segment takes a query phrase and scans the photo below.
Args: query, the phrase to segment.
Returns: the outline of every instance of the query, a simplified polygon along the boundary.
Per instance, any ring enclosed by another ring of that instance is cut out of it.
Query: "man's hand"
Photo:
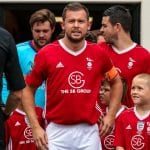
[[[36,145],[39,150],[48,150],[48,140],[47,135],[43,128],[39,126],[37,127],[32,129],[33,137],[34,140]]]
[[[5,111],[5,107],[1,107],[0,110],[1,108],[1,112],[3,116],[4,121],[5,121],[9,118],[10,114],[6,114]]]
[[[101,119],[101,124],[100,135],[103,136],[110,133],[112,131],[114,123],[115,118],[112,117],[108,115],[107,115],[102,118]]]

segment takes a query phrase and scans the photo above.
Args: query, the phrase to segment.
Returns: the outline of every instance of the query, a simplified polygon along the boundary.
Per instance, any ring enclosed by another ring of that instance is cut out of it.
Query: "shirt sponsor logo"
[[[85,84],[84,74],[83,73],[78,71],[73,71],[75,72],[70,73],[68,77],[68,84],[70,85],[71,89],[69,88],[70,89],[66,88],[68,89],[63,89],[59,90],[61,91],[61,94],[74,94],[78,93],[79,94],[84,93],[88,94],[91,93],[91,89],[83,88]]]
[[[69,85],[73,88],[82,88],[84,86],[85,82],[84,78],[84,74],[78,71],[74,71],[76,72],[72,72],[69,76],[68,79]]]
[[[105,137],[104,144],[106,148],[106,149],[111,150],[116,148],[113,147],[114,139],[114,135],[109,135]]]
[[[144,137],[141,135],[134,135],[131,140],[131,145],[134,150],[145,150],[143,149],[145,145],[144,141]]]
[[[33,139],[32,132],[31,128],[29,126],[25,128],[27,129],[24,130],[24,137],[27,139]]]

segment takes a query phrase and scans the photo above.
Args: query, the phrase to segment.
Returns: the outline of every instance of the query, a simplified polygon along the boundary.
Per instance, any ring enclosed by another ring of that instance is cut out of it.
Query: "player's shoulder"
[[[87,44],[87,48],[91,50],[93,51],[91,52],[95,52],[100,55],[102,54],[103,56],[103,54],[106,55],[106,52],[104,46],[100,46],[99,44],[90,42],[88,40]]]
[[[137,44],[135,48],[137,51],[138,49],[137,53],[139,51],[146,54],[150,54],[150,51],[142,46],[138,44]]]
[[[6,121],[7,123],[11,122],[11,123],[15,122],[18,118],[18,117],[26,115],[25,114],[25,113],[18,109],[15,109],[10,115],[8,119]]]
[[[30,42],[30,41],[27,41],[19,43],[15,46],[19,47],[21,47],[28,46]]]
[[[100,47],[97,43],[89,42],[91,41],[86,41],[87,45],[87,47],[92,47],[96,49],[100,49]]]
[[[44,50],[49,49],[53,49],[59,46],[60,46],[59,41],[58,40],[54,41],[53,42],[46,45],[41,49],[46,49]]]
[[[26,42],[19,43],[16,45],[17,49],[18,52],[23,51],[24,51],[28,50],[28,53],[30,48],[31,50],[32,48],[30,44],[30,41],[24,41]]]
[[[124,110],[123,112],[122,110],[122,113],[120,115],[121,118],[127,117],[131,115],[134,111],[134,108],[133,107],[129,108],[127,106]]]
[[[44,54],[45,53],[51,53],[53,50],[54,52],[57,51],[58,47],[60,47],[58,40],[55,41],[44,46],[38,53]]]

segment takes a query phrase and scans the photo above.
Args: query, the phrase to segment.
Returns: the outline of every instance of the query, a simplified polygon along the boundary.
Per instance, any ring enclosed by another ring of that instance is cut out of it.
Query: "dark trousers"
[[[5,134],[4,121],[4,116],[3,116],[1,108],[0,109],[0,150],[5,150],[5,135],[4,132]]]

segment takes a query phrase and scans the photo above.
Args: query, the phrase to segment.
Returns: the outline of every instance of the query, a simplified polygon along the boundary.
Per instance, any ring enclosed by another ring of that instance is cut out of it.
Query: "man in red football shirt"
[[[116,146],[116,150],[149,150],[150,148],[150,100],[150,75],[142,73],[134,77],[133,80],[131,90],[131,96],[133,100],[134,103],[134,107],[129,109],[125,111],[121,114],[116,122],[115,134],[115,138],[114,145]]]
[[[102,150],[99,137],[99,133],[97,123],[100,113],[96,108],[96,102],[98,99],[100,85],[99,84],[102,78],[106,77],[110,81],[112,90],[111,97],[111,102],[109,111],[103,119],[101,133],[102,135],[107,133],[113,124],[115,116],[119,106],[122,93],[122,84],[117,71],[108,57],[99,47],[98,45],[87,41],[85,39],[87,32],[90,28],[89,13],[86,7],[79,3],[69,3],[64,9],[62,16],[63,17],[62,28],[64,31],[64,37],[61,39],[44,47],[35,57],[35,64],[31,73],[26,78],[27,87],[23,92],[23,102],[24,108],[29,118],[31,126],[33,132],[33,136],[37,146],[40,148],[44,146],[52,150],[56,149],[73,150],[80,149],[85,150]],[[45,132],[40,126],[37,120],[34,108],[34,97],[35,89],[45,80],[46,82],[46,90],[47,94],[45,116],[46,120],[48,124]]]
[[[133,106],[133,102],[130,95],[131,83],[134,76],[140,73],[150,73],[150,53],[145,49],[136,43],[132,40],[130,34],[132,21],[132,17],[129,11],[129,10],[122,6],[118,5],[115,5],[111,7],[104,11],[102,19],[102,26],[100,29],[100,31],[105,39],[106,43],[103,42],[99,44],[104,50],[112,60],[114,65],[118,70],[119,71],[121,76],[126,80],[128,86],[128,90],[126,98],[124,102],[122,103],[131,108]]]

